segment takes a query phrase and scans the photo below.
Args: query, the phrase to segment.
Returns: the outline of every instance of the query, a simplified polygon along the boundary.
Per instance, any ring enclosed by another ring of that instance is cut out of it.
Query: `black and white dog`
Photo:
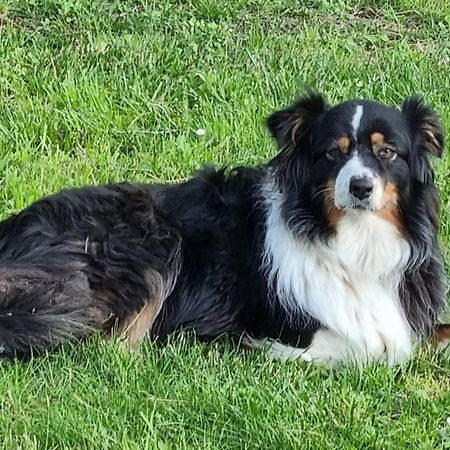
[[[299,358],[329,365],[348,360],[362,363],[376,359],[392,364],[409,360],[416,342],[437,333],[442,341],[450,330],[437,322],[446,305],[443,270],[438,240],[439,202],[428,157],[442,155],[444,143],[443,129],[436,114],[416,98],[406,100],[400,110],[367,100],[353,100],[329,108],[320,95],[309,93],[288,108],[270,115],[266,124],[279,145],[279,153],[265,166],[224,171],[204,170],[186,182],[173,185],[141,185],[117,184],[66,191],[38,201],[23,211],[0,223],[0,349],[2,357],[25,357],[46,351],[68,341],[79,341],[96,329],[109,336],[113,331],[134,347],[145,335],[162,340],[174,330],[193,329],[200,338],[213,338],[223,334],[243,336],[248,345],[267,348],[270,355],[284,359]]]

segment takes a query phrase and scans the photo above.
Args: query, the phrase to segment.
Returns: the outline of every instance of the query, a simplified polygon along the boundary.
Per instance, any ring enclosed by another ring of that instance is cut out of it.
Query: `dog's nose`
[[[352,177],[350,180],[349,189],[352,195],[360,200],[366,199],[370,196],[373,190],[374,186],[373,181],[368,177]]]

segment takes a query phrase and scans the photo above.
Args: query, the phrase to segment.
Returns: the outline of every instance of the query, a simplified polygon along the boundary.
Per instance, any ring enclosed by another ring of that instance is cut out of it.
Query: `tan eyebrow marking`
[[[337,146],[340,152],[345,153],[347,153],[350,147],[350,140],[347,136],[343,136],[337,140]]]
[[[378,153],[377,152],[383,144],[385,138],[383,134],[379,132],[375,132],[370,135],[370,138],[374,153]]]

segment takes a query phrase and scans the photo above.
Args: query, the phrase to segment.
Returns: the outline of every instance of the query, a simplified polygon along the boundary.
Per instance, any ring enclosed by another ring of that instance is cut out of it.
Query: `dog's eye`
[[[380,148],[377,152],[377,156],[382,159],[395,159],[397,155],[396,153],[392,148],[388,147],[382,147],[384,148]]]
[[[339,150],[335,147],[328,149],[325,154],[326,158],[329,160],[333,161],[335,158],[338,151]]]

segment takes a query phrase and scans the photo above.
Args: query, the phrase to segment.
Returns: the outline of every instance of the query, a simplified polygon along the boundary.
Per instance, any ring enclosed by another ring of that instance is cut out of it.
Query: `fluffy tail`
[[[51,278],[48,274],[29,271],[20,273],[8,270],[6,274],[0,268],[0,357],[25,359],[33,354],[40,354],[65,342],[80,340],[93,330],[101,329],[106,319],[106,314],[92,296],[86,277],[80,272],[74,274],[67,278],[56,280]]]

